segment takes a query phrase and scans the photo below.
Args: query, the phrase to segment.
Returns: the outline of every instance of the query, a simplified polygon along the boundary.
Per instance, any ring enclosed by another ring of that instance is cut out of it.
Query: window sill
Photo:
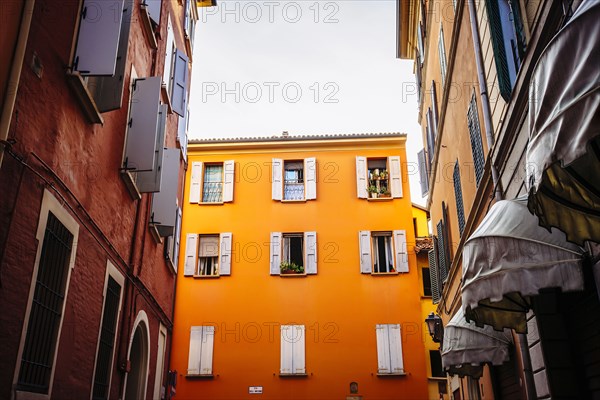
[[[367,201],[379,202],[386,201],[392,201],[393,199],[393,197],[383,197],[373,198],[369,197],[368,196]]]
[[[193,278],[196,279],[215,279],[220,278],[220,275],[193,275]]]
[[[151,235],[157,244],[159,244],[163,242],[163,238],[160,235],[156,226],[151,224],[150,223],[149,228]]]
[[[280,373],[279,376],[281,378],[307,378],[309,374],[305,373],[294,373],[286,374]]]
[[[91,124],[103,124],[104,121],[96,105],[94,100],[85,83],[82,76],[79,72],[67,72],[67,80],[69,85],[72,89],[78,100],[83,112]]]
[[[399,378],[407,376],[408,374],[404,372],[400,373],[376,373],[377,377],[386,378]]]
[[[51,397],[47,394],[43,394],[31,392],[29,392],[21,390],[15,390],[15,400],[46,400],[50,398]]]
[[[224,205],[224,202],[220,201],[222,202],[200,202],[197,204],[201,205],[212,206]]]
[[[172,114],[173,112],[169,94],[168,91],[167,85],[163,82],[161,85],[161,94],[163,103],[167,105],[168,109],[168,114]]]
[[[299,200],[281,200],[281,203],[306,203],[307,201],[306,199],[303,199]]]
[[[193,375],[188,374],[184,376],[187,379],[213,379],[215,378],[214,374],[191,374]]]
[[[428,376],[427,379],[433,381],[446,381],[447,379],[448,378],[442,377],[436,377]]]
[[[153,28],[147,8],[144,4],[140,4],[140,15],[142,20],[142,24],[144,28],[144,32],[148,42],[151,48],[155,50],[158,48],[156,37]]]
[[[384,273],[371,273],[372,276],[395,276],[399,275],[399,272],[388,272]]]
[[[280,273],[279,276],[283,278],[298,278],[305,277],[308,275],[305,273]]]
[[[140,200],[141,198],[141,194],[138,189],[135,183],[135,180],[131,172],[126,170],[121,170],[120,174],[123,181],[133,201],[134,200]]]
[[[430,300],[432,299],[432,296],[430,295],[423,295],[422,294],[421,299]]]

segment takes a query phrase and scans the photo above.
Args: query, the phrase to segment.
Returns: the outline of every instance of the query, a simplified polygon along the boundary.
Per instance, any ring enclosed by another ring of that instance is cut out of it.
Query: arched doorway
[[[133,335],[130,344],[128,358],[130,362],[130,369],[126,378],[124,396],[124,400],[140,400],[146,398],[146,391],[148,372],[149,350],[149,340],[147,320],[145,313],[142,311],[137,317]]]

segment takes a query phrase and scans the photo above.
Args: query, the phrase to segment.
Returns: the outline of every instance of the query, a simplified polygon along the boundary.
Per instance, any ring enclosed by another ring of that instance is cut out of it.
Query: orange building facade
[[[417,266],[415,227],[407,175],[404,133],[351,136],[294,137],[190,142],[188,149],[189,164],[184,195],[180,261],[177,286],[171,369],[177,371],[177,399],[232,399],[249,398],[282,399],[322,399],[326,398],[403,399],[427,398],[431,368],[426,357],[425,339],[429,340],[424,323],[422,271]]]

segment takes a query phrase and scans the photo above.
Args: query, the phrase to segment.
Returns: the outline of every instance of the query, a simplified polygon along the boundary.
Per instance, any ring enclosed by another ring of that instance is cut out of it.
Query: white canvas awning
[[[477,327],[474,322],[468,322],[465,318],[462,308],[452,318],[444,328],[444,336],[441,351],[442,365],[445,371],[452,375],[458,375],[462,377],[467,375],[476,378],[481,378],[484,364],[500,365],[510,360],[510,349],[514,343],[509,329],[499,333],[489,326],[481,328]]]
[[[530,138],[526,154],[527,174],[526,182],[530,194],[529,207],[540,219],[540,223],[547,227],[558,227],[566,233],[569,241],[582,245],[585,240],[600,242],[600,66],[600,1],[583,1],[571,19],[551,40],[539,58],[532,76],[529,92],[529,120]]]
[[[552,288],[560,288],[563,292],[583,290],[583,267],[584,251],[578,246],[567,241],[564,233],[556,229],[548,230],[538,225],[538,218],[530,213],[527,207],[525,197],[520,199],[500,201],[493,205],[479,226],[466,242],[463,251],[463,272],[462,301],[467,319],[476,321],[477,326],[490,325],[496,329],[511,328],[520,333],[526,333],[526,321],[525,314],[529,308],[528,296],[537,295],[541,289]]]

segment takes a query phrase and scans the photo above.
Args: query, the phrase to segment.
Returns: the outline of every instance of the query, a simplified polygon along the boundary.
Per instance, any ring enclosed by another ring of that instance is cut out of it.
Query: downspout
[[[490,106],[483,60],[480,37],[478,28],[477,15],[475,7],[474,0],[467,0],[469,11],[470,20],[477,71],[479,88],[481,99],[485,132],[488,148],[489,154],[494,145],[494,139]],[[499,183],[498,173],[492,159],[490,162],[494,195],[496,201],[503,199],[502,189]]]
[[[6,87],[7,90],[2,108],[2,113],[0,119],[0,166],[1,168],[4,152],[4,144],[8,137],[10,127],[11,119],[16,101],[18,87],[29,34],[35,5],[35,0],[26,0],[23,8],[21,22],[9,78]]]
[[[492,127],[492,120],[487,89],[483,59],[481,48],[481,42],[478,27],[477,15],[474,0],[467,0],[468,5],[473,42],[480,94],[481,98],[485,131],[488,147],[490,154],[494,144],[494,139]],[[517,337],[518,345],[521,356],[521,365],[525,382],[526,399],[532,400],[537,398],[534,381],[529,350],[527,343],[527,338],[525,334],[519,334],[514,333]],[[503,195],[496,167],[493,160],[489,160],[491,169],[492,181],[494,188],[494,197],[496,201],[503,200]]]

